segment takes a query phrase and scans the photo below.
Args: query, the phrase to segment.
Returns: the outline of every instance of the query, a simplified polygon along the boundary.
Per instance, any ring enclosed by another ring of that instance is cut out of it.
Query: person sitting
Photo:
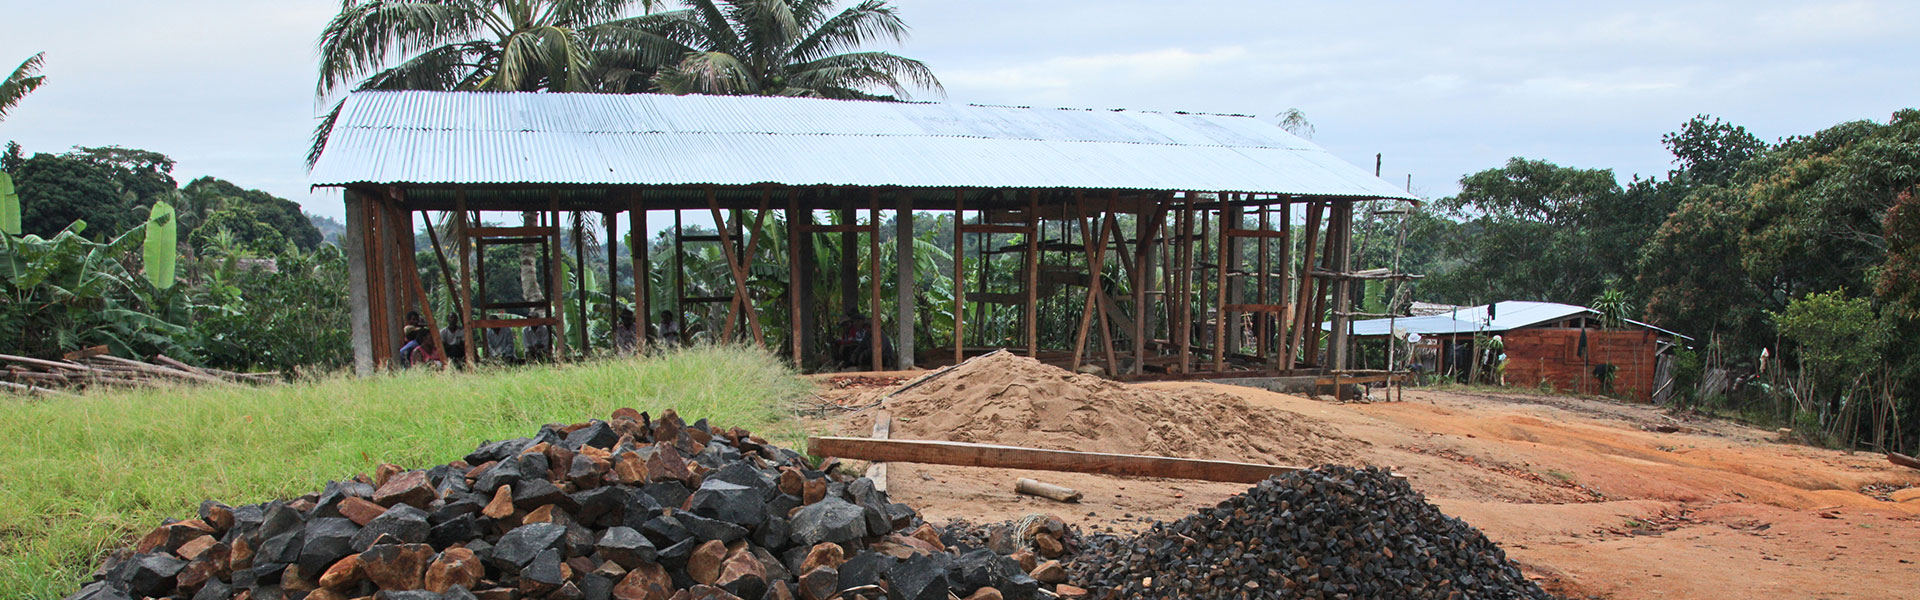
[[[660,320],[657,330],[657,338],[661,345],[667,347],[672,347],[681,345],[683,341],[683,327],[672,311],[663,310],[660,314]]]
[[[636,320],[633,310],[622,307],[620,311],[617,323],[613,331],[613,341],[618,352],[625,354],[631,354],[636,350],[637,342]]]
[[[523,338],[526,349],[526,358],[530,361],[542,361],[552,359],[552,335],[551,328],[546,325],[537,325],[526,328]]]
[[[417,311],[409,311],[405,317],[403,328],[403,342],[398,354],[400,366],[406,368],[411,366],[411,360],[416,350],[428,341],[428,337],[432,335],[432,331],[426,327],[423,315]]]
[[[514,330],[507,327],[491,327],[484,330],[485,343],[488,355],[491,359],[503,361],[511,364],[519,361],[519,355],[515,340]]]
[[[444,351],[446,358],[451,359],[464,360],[466,355],[464,328],[458,316],[448,316],[448,326],[440,330],[441,347]]]

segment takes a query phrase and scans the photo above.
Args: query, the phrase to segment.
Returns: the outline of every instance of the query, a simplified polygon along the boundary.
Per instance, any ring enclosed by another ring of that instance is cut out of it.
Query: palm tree
[[[628,81],[644,82],[651,71],[633,71],[666,60],[675,46],[634,26],[659,4],[658,0],[345,0],[342,9],[325,28],[319,41],[320,71],[316,94],[321,101],[347,90],[636,91]],[[316,131],[308,162],[316,160],[339,109],[337,102]]]
[[[45,77],[37,74],[43,63],[44,52],[33,55],[16,68],[4,81],[0,81],[0,120],[4,120],[8,113],[24,96],[40,87],[44,83]]]
[[[807,96],[837,98],[875,98],[872,90],[884,88],[900,99],[908,99],[913,88],[944,92],[940,83],[924,63],[886,52],[856,50],[861,46],[880,39],[902,42],[908,30],[895,8],[885,0],[866,0],[835,14],[833,0],[687,0],[688,7],[636,20],[634,25],[675,43],[679,59],[660,68],[652,81],[660,92],[677,93]]]

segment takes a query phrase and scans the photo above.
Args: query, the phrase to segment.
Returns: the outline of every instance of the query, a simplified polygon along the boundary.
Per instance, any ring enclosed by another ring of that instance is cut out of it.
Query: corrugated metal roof
[[[1488,313],[1489,305],[1461,307],[1456,312],[1392,319],[1383,318],[1354,321],[1352,332],[1355,336],[1386,336],[1394,329],[1404,332],[1431,335],[1482,333],[1497,333],[1564,319],[1583,314],[1599,315],[1597,311],[1585,307],[1547,302],[1517,301],[1503,301],[1494,304],[1491,319]],[[1627,323],[1681,337],[1685,336],[1638,321],[1629,319]],[[1325,322],[1322,327],[1330,330],[1332,322]]]
[[[995,188],[1056,188],[1239,192],[1411,199],[1404,191],[1278,127],[1247,116],[1126,111],[1105,111],[771,97],[395,91],[369,91],[350,94],[309,180],[317,187],[359,183],[659,185],[747,185],[756,184]]]

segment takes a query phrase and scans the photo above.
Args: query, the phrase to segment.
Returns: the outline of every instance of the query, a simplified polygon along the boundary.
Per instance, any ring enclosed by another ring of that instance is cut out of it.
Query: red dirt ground
[[[1256,408],[1328,425],[1343,447],[1302,449],[1301,455],[1352,454],[1357,462],[1395,468],[1443,510],[1480,528],[1548,589],[1576,598],[1916,598],[1920,592],[1920,486],[1920,472],[1890,465],[1878,454],[1839,452],[1776,442],[1774,433],[1711,420],[1678,422],[1649,407],[1570,397],[1412,390],[1398,403],[1335,404],[1247,388],[1211,383],[1152,383],[1135,386],[1187,395],[1229,394]],[[999,521],[1037,512],[1055,513],[1084,528],[1128,531],[1181,516],[1246,489],[1244,485],[989,469],[891,464],[888,484],[894,499],[916,506],[931,520]],[[1076,488],[1087,496],[1081,504],[1069,505],[1013,494],[1012,481],[1022,476]],[[871,429],[872,409],[817,422],[813,428],[863,436]],[[888,390],[887,386],[834,389],[822,380],[821,397],[858,406]],[[1286,464],[1306,462],[1272,454],[1246,459]],[[1859,493],[1870,484],[1897,502]]]

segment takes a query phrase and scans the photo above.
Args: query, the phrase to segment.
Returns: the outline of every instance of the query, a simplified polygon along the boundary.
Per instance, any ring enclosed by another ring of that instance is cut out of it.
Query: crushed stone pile
[[[1126,385],[1092,375],[1073,373],[1026,357],[1003,353],[976,357],[887,401],[897,437],[997,444],[1064,450],[1169,456],[1277,464],[1311,464],[1353,462],[1364,442],[1341,434],[1323,423],[1286,411],[1256,406],[1229,394],[1199,390],[1169,390]]]
[[[1503,551],[1470,525],[1443,514],[1405,483],[1383,470],[1325,466],[1272,478],[1220,504],[1171,523],[1162,523],[1135,537],[1096,539],[1070,564],[1070,583],[1087,589],[1093,599],[1140,598],[1241,598],[1552,599],[1507,559]]]
[[[132,600],[140,598],[282,600],[788,600],[797,599],[1027,600],[1053,594],[1065,571],[1057,562],[1033,578],[1037,564],[982,549],[950,547],[910,507],[890,501],[868,478],[817,470],[805,458],[744,431],[684,421],[670,410],[658,418],[623,408],[611,420],[543,427],[536,436],[486,443],[461,460],[417,471],[383,464],[373,477],[359,476],[298,498],[237,507],[206,501],[195,519],[166,522],[128,548],[115,552],[70,600]]]

